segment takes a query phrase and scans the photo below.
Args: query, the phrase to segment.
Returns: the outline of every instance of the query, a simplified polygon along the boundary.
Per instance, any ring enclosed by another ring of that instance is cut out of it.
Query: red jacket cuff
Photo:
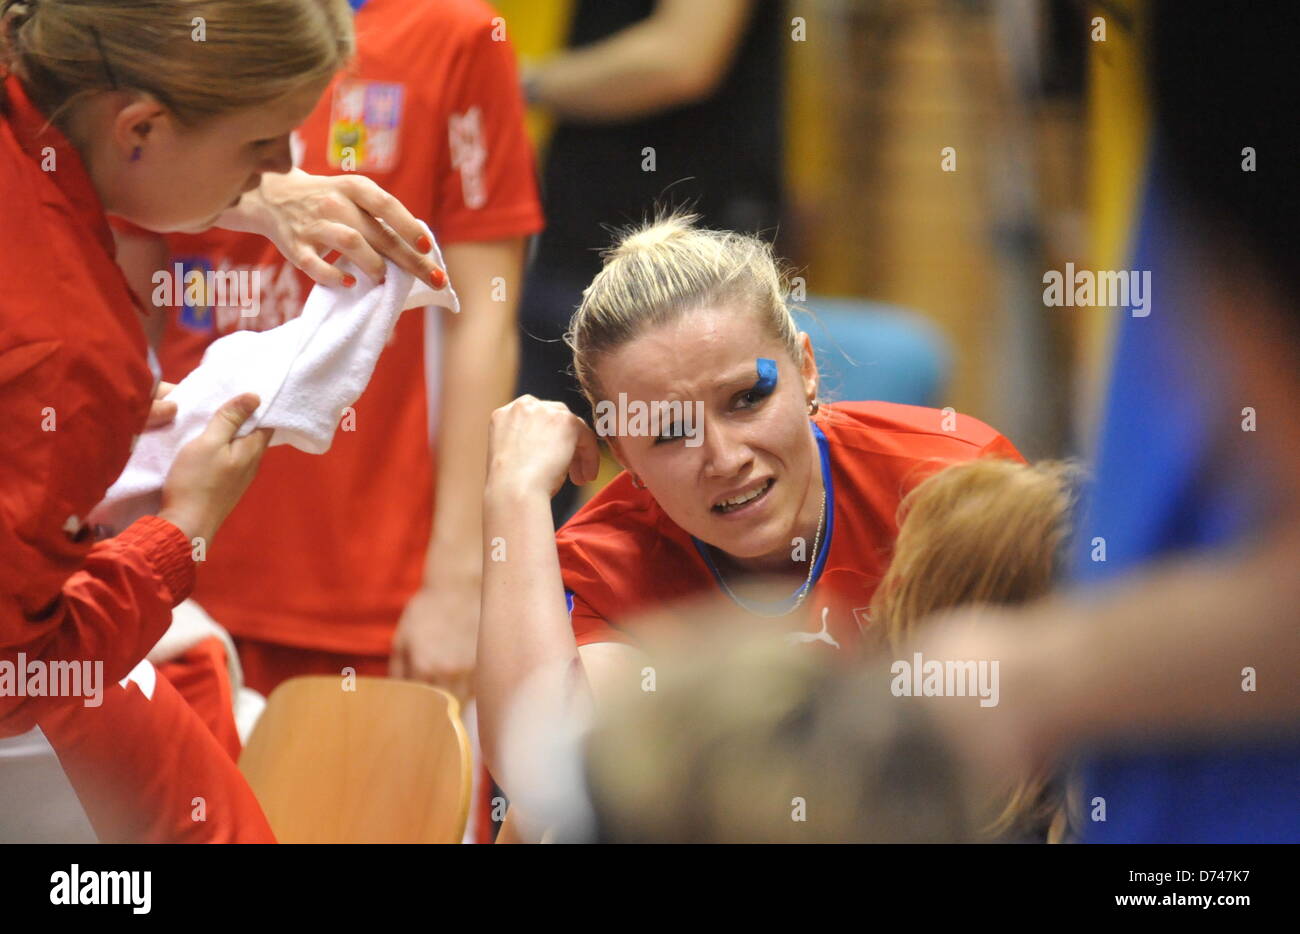
[[[180,529],[165,519],[154,516],[147,516],[138,520],[117,536],[118,543],[134,546],[144,552],[150,564],[159,575],[171,594],[171,605],[175,606],[188,597],[192,591],[195,580],[195,565],[193,560],[191,543]]]

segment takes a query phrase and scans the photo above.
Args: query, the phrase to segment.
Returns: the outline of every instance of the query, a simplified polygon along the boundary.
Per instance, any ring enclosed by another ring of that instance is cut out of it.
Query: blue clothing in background
[[[1112,375],[1098,441],[1095,482],[1077,532],[1075,579],[1086,586],[1117,578],[1153,560],[1172,555],[1229,546],[1248,537],[1262,518],[1262,504],[1251,499],[1258,487],[1250,483],[1243,464],[1215,468],[1215,443],[1225,432],[1240,431],[1240,403],[1219,389],[1209,340],[1197,331],[1192,276],[1171,261],[1161,229],[1168,212],[1159,209],[1160,193],[1153,185],[1145,202],[1132,269],[1153,271],[1148,317],[1121,317]],[[1082,766],[1083,831],[1086,842],[1300,842],[1300,746],[1292,744],[1259,745],[1244,739],[1239,745],[1206,751],[1148,749],[1144,754],[1107,755],[1087,759]],[[1105,800],[1106,821],[1091,820],[1096,796]],[[1095,538],[1105,539],[1106,561],[1094,560]]]

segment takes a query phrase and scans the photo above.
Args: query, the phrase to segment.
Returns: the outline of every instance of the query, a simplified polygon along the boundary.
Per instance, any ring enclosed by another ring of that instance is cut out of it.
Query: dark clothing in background
[[[782,47],[787,38],[782,26],[780,3],[759,0],[728,73],[711,98],[630,122],[611,124],[561,123],[549,146],[544,177],[544,200],[548,225],[540,243],[538,263],[545,271],[588,283],[600,269],[598,249],[607,246],[611,237],[601,226],[638,223],[654,210],[655,204],[695,205],[709,227],[773,232],[780,217],[782,178],[781,151]],[[654,0],[583,0],[578,5],[569,40],[570,47],[579,47],[605,38],[651,15]],[[653,148],[657,171],[642,171],[647,147]]]
[[[577,414],[588,418],[587,406],[570,374],[572,354],[561,338],[584,290],[601,268],[600,250],[611,245],[610,228],[642,222],[659,207],[688,207],[702,215],[705,226],[775,235],[782,209],[782,128],[784,4],[775,0],[757,0],[726,77],[707,100],[618,124],[566,122],[558,124],[546,155],[543,194],[547,223],[526,283],[520,314],[523,331],[519,392],[565,402]],[[597,42],[650,16],[654,0],[578,0],[568,41],[570,49]],[[554,501],[557,525],[572,511],[576,490],[568,483]],[[647,146],[654,150],[655,171],[643,171]]]

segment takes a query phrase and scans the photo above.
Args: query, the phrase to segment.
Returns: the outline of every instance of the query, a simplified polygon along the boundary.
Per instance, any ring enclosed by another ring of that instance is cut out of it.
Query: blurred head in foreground
[[[871,603],[871,617],[878,636],[892,652],[901,649],[920,622],[940,611],[963,606],[1021,604],[1047,594],[1056,583],[1065,561],[1079,469],[1069,463],[1053,462],[1026,465],[1004,460],[986,459],[952,466],[923,482],[900,503],[900,529],[890,567]],[[981,832],[988,837],[1060,841],[1066,832],[1066,818],[1060,783],[1043,774],[1021,781],[1011,790],[1000,813]]]
[[[900,504],[898,535],[889,569],[872,598],[870,616],[877,635],[891,649],[898,649],[919,622],[937,611],[965,605],[1017,605],[1043,595],[1053,587],[1065,554],[1078,469],[1065,462],[1049,462],[1027,465],[1003,459],[982,459],[948,467],[918,485]]]
[[[737,642],[735,627],[716,624],[735,609],[710,606],[682,625],[693,633],[712,626],[718,635],[706,646],[669,641],[655,653],[655,691],[634,691],[609,707],[588,740],[587,787],[600,836],[607,840],[799,842],[900,841],[932,842],[989,839],[1043,840],[1061,804],[1061,794],[1042,776],[1023,779],[1013,789],[976,786],[929,728],[923,703],[891,691],[890,662],[917,625],[933,612],[975,604],[1016,604],[1044,595],[1052,587],[1068,533],[1075,469],[1055,462],[1031,466],[1000,460],[983,460],[951,466],[923,482],[903,501],[894,560],[872,603],[872,623],[886,652],[849,673],[829,670],[814,653],[798,651],[763,632]]]

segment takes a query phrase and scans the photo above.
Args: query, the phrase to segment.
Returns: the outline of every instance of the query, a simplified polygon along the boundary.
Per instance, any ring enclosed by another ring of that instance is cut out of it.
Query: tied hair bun
[[[615,258],[653,250],[696,229],[696,224],[702,218],[698,214],[679,212],[658,215],[653,222],[647,226],[627,231],[614,248],[607,252],[607,258]]]

